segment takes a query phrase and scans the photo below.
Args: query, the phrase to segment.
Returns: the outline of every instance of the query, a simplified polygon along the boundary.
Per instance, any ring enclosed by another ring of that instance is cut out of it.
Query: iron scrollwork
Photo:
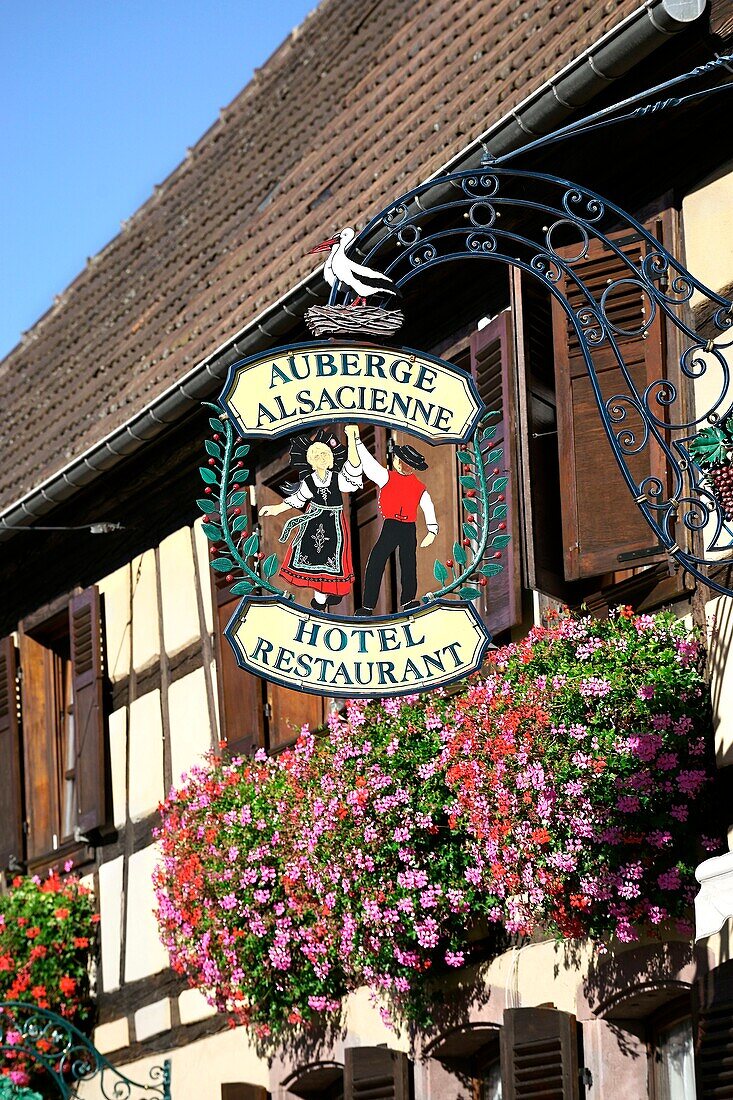
[[[148,1083],[136,1082],[119,1071],[98,1051],[89,1038],[67,1020],[52,1012],[26,1002],[0,1002],[0,1053],[4,1062],[11,1066],[24,1063],[42,1075],[45,1083],[50,1083],[57,1095],[65,1100],[75,1097],[81,1084],[93,1081],[97,1093],[105,1100],[171,1100],[171,1069],[169,1059],[150,1069]]]
[[[518,267],[540,281],[563,309],[583,357],[610,447],[635,502],[661,545],[682,567],[720,593],[733,594],[710,570],[733,551],[733,503],[729,518],[715,476],[702,460],[695,440],[711,426],[730,423],[733,447],[733,398],[728,357],[733,323],[733,303],[700,283],[642,224],[606,198],[560,177],[506,167],[495,161],[484,171],[461,172],[435,178],[407,193],[368,223],[353,245],[367,264],[384,272],[400,288],[437,265],[453,261],[488,260]],[[677,337],[681,351],[678,365],[669,364],[665,377],[639,384],[625,359],[625,339],[646,339],[652,324],[663,322]],[[600,292],[585,280],[584,265],[593,246],[605,249],[621,270]],[[601,349],[617,369],[622,385],[616,393],[604,395],[599,378],[598,355]],[[634,323],[619,317],[614,305],[623,294],[638,302],[638,320]],[[710,307],[703,336],[694,322],[690,303],[693,295]],[[337,285],[332,291],[331,304],[347,303],[349,294]],[[640,244],[634,252],[620,246],[619,232]],[[645,474],[639,476],[637,456],[648,451]]]

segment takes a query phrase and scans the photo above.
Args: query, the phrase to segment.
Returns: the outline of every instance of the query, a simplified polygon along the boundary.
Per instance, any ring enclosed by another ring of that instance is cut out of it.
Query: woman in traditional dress
[[[322,428],[313,439],[303,435],[296,438],[291,445],[291,461],[299,476],[298,486],[286,486],[288,494],[282,504],[261,508],[260,517],[278,515],[290,509],[304,509],[303,513],[288,520],[280,537],[280,542],[286,542],[294,530],[295,535],[279,571],[281,577],[296,587],[312,588],[314,594],[311,605],[315,610],[338,604],[351,589],[354,579],[349,529],[343,512],[343,495],[362,487],[362,466],[356,446],[356,426],[346,426],[347,448]]]

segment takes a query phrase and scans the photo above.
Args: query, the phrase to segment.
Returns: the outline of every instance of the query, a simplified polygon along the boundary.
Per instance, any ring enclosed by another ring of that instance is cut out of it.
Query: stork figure
[[[323,273],[326,281],[332,288],[338,281],[349,288],[356,296],[355,300],[351,303],[354,307],[366,304],[367,298],[375,294],[399,295],[392,281],[379,272],[359,264],[349,258],[346,254],[346,250],[356,236],[352,227],[346,227],[336,236],[323,242],[309,251],[310,254],[329,250],[329,255],[324,266]]]

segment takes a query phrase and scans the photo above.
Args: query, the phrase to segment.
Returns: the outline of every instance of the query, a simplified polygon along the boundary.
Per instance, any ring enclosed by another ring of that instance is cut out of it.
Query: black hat
[[[427,469],[428,465],[423,456],[413,446],[407,445],[395,445],[392,452],[399,457],[405,464],[417,470],[422,471]]]

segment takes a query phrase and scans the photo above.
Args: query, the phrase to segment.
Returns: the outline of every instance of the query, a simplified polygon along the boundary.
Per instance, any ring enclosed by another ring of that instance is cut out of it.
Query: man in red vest
[[[356,443],[364,474],[379,487],[378,501],[380,513],[384,520],[381,533],[369,556],[366,568],[363,595],[363,606],[356,611],[357,616],[371,616],[377,603],[385,567],[390,556],[398,550],[401,574],[401,604],[403,610],[410,610],[420,606],[416,598],[417,587],[417,533],[416,524],[418,508],[423,512],[428,532],[419,545],[426,548],[433,542],[439,530],[433,502],[425,485],[413,472],[427,470],[427,464],[423,456],[410,445],[394,446],[391,468],[386,470],[368,451],[357,434]]]

